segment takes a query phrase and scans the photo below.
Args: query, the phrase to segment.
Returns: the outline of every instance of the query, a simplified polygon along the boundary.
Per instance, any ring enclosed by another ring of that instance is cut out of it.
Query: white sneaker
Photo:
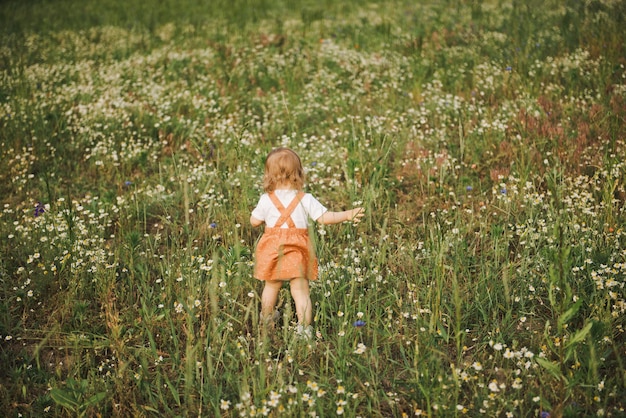
[[[295,331],[297,337],[304,340],[312,340],[313,338],[313,329],[311,325],[305,326],[298,324]]]
[[[261,316],[261,320],[262,322],[265,326],[269,326],[273,328],[280,318],[280,313],[278,309],[275,309],[270,315],[266,316]]]

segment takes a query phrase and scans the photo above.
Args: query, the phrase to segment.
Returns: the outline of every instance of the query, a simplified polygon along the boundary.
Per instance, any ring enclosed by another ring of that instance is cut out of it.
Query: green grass
[[[624,416],[626,385],[624,321],[626,308],[625,120],[626,114],[624,1],[562,2],[432,1],[428,2],[198,1],[30,1],[4,1],[0,6],[0,362],[0,411],[3,416],[382,416],[553,416]],[[274,333],[264,334],[259,326],[261,284],[252,278],[254,244],[260,235],[247,222],[260,194],[264,155],[281,144],[298,151],[307,169],[307,189],[333,210],[363,205],[368,213],[361,224],[312,228],[320,263],[320,280],[311,284],[316,338],[308,343],[294,338],[295,313],[287,287],[280,292],[280,321]]]

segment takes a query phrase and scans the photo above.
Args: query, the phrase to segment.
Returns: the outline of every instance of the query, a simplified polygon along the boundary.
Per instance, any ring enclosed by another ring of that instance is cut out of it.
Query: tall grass
[[[3,163],[0,169],[0,411],[7,416],[543,416],[623,416],[626,388],[624,321],[626,270],[624,130],[625,98],[624,1],[564,2],[441,1],[437,2],[200,2],[33,1],[0,4],[0,151]],[[264,155],[279,144],[292,147],[302,156],[308,176],[307,189],[333,210],[362,204],[368,213],[362,224],[311,228],[320,261],[320,280],[311,284],[316,338],[305,342],[294,335],[295,313],[287,287],[279,295],[280,320],[273,332],[264,332],[259,322],[261,284],[252,279],[253,249],[260,232],[248,226],[249,213],[259,197]]]

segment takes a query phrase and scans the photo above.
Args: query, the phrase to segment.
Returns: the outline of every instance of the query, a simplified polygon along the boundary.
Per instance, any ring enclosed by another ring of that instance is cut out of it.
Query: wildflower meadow
[[[212,0],[5,0],[0,3],[0,413],[1,417],[337,417],[541,417],[626,416],[626,0],[378,0]],[[264,157],[276,146],[288,146],[301,155],[308,179],[305,187],[332,211],[362,205],[367,211],[361,223],[309,228],[320,261],[320,279],[311,283],[314,338],[307,340],[295,336],[295,313],[288,286],[280,291],[278,325],[265,333],[259,319],[261,283],[252,278],[254,248],[262,230],[250,227],[250,213],[261,194]]]

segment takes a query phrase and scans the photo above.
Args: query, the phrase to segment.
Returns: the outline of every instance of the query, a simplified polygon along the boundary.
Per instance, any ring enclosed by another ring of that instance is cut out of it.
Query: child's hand
[[[316,222],[325,225],[332,224],[336,224],[348,221],[358,224],[365,213],[364,208],[359,207],[348,210],[339,212],[326,211],[321,217],[317,218]]]
[[[365,214],[365,209],[361,207],[357,207],[359,208],[354,208],[350,211],[352,212],[350,217],[349,220],[355,224],[358,224],[361,220]]]

